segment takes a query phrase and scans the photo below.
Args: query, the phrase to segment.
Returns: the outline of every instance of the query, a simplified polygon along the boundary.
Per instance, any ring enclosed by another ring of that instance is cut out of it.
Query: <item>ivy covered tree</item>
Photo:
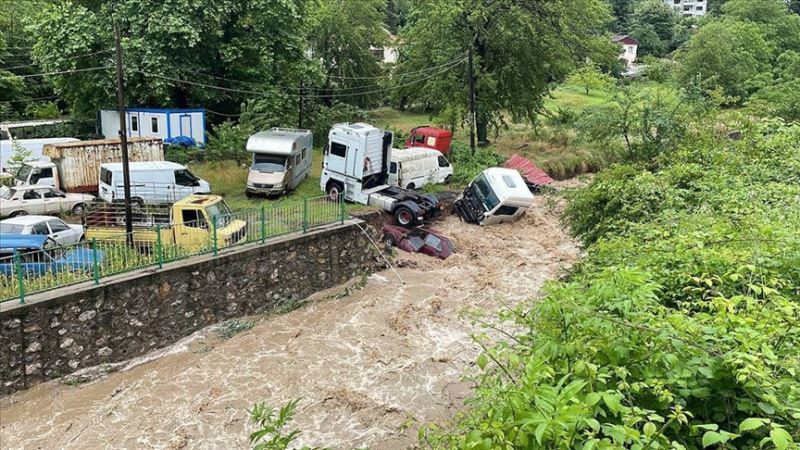
[[[422,0],[417,4],[410,24],[403,33],[402,61],[394,77],[401,103],[403,99],[448,117],[453,123],[468,124],[468,82],[466,58],[470,47],[474,54],[477,139],[486,144],[490,126],[501,126],[506,116],[516,121],[535,122],[553,82],[562,80],[589,56],[598,61],[618,57],[618,47],[603,33],[611,19],[608,5],[603,0],[559,0],[537,1],[501,0]]]

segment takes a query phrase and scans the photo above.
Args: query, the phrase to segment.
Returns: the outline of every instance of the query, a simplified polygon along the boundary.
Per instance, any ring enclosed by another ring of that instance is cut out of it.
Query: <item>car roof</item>
[[[5,223],[23,225],[31,225],[42,222],[47,221],[58,218],[52,216],[36,215],[27,215],[25,216],[19,216],[7,219],[0,221],[0,223]]]
[[[140,171],[163,170],[176,170],[185,169],[185,166],[174,162],[166,161],[143,161],[141,162],[129,162],[129,169],[132,171]],[[100,166],[113,172],[122,171],[122,163],[105,163]]]
[[[43,248],[44,244],[49,238],[48,236],[38,235],[5,234],[0,242],[0,249],[32,248],[39,249]]]
[[[55,186],[41,185],[19,185],[15,186],[9,186],[9,189],[20,190],[46,189],[55,190]]]

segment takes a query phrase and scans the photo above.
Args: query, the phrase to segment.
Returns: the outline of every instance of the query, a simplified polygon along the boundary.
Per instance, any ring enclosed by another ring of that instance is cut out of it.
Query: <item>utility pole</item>
[[[126,117],[123,74],[123,59],[119,28],[115,22],[114,27],[117,90],[117,106],[120,123],[120,129],[119,133],[122,158],[124,193],[125,226],[126,234],[126,239],[129,246],[133,246],[131,199],[130,190],[130,181]]]
[[[299,130],[303,128],[304,104],[304,96],[303,83],[302,78],[299,83],[299,109],[298,126]]]
[[[474,71],[473,62],[473,49],[474,39],[470,41],[468,51],[468,71],[469,99],[470,119],[469,117],[470,135],[470,147],[472,152],[474,153],[476,149],[475,134],[476,122],[475,99]]]

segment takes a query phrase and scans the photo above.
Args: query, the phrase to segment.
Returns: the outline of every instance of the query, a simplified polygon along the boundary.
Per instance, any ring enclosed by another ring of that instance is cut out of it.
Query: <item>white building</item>
[[[126,112],[126,125],[128,137],[157,137],[168,143],[171,138],[186,137],[191,138],[199,145],[206,145],[206,118],[204,109],[170,109],[148,108],[128,108]],[[117,110],[104,110],[99,113],[101,132],[107,140],[119,137],[119,116]]]
[[[619,58],[625,61],[627,66],[631,66],[636,61],[639,42],[635,39],[628,35],[616,35],[612,37],[612,41],[622,46],[622,51]]]
[[[704,16],[707,11],[707,0],[665,0],[666,3],[674,9],[677,13],[687,17],[695,17]]]

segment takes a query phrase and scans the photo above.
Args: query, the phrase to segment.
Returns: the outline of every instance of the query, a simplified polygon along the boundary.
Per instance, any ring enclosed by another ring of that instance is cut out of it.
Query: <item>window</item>
[[[44,191],[44,198],[60,198],[64,196],[58,191],[52,190],[51,190],[46,190],[48,191]]]
[[[49,225],[51,231],[54,233],[65,231],[69,230],[70,228],[63,222],[59,220],[51,220],[46,223]]]
[[[376,59],[380,61],[384,59],[383,58],[384,54],[383,49],[378,48],[374,48],[370,50],[372,54]]]
[[[306,154],[307,150],[304,148],[301,153],[302,159],[303,160],[307,159],[306,158],[307,152]]]
[[[442,155],[438,156],[438,166],[441,167],[449,167],[450,165],[449,161]]]
[[[416,135],[415,133],[414,138],[414,142],[418,144],[424,144],[425,138],[425,136],[423,135]]]
[[[136,116],[131,116],[131,131],[138,132],[138,117]]]
[[[390,165],[390,173],[395,174],[396,174],[398,169],[398,165],[397,162],[391,162]]]
[[[494,214],[494,215],[498,215],[513,216],[518,211],[518,207],[504,205],[499,208],[498,209]]]
[[[0,234],[21,234],[26,226],[19,224],[6,223],[0,222]]]
[[[50,233],[46,224],[42,222],[43,223],[38,223],[32,226],[32,233],[30,234],[39,235],[49,235]]]
[[[436,137],[430,136],[427,140],[427,145],[431,147],[435,147],[436,145]]]
[[[691,6],[689,5],[685,5],[683,9],[685,11],[691,11]]]
[[[196,186],[200,185],[197,182],[197,178],[187,170],[183,169],[175,170],[175,183],[178,185],[190,187]]]
[[[699,11],[703,11],[703,6],[699,5],[697,7],[696,5],[696,10]]]
[[[40,199],[41,197],[40,193],[36,191],[32,190],[29,190],[24,193],[23,198],[25,200],[31,200]]]
[[[425,243],[429,246],[434,248],[438,251],[440,252],[444,249],[443,248],[442,240],[438,237],[432,234],[428,234],[425,239]]]
[[[112,172],[109,170],[105,168],[101,168],[100,177],[100,181],[105,184],[112,186]]]
[[[485,176],[482,173],[474,182],[472,186],[484,205],[487,211],[491,211],[499,204],[499,200],[487,181]]]
[[[190,227],[194,228],[207,229],[208,227],[203,214],[198,210],[182,210],[182,221],[184,226]]]
[[[278,155],[273,155],[254,153],[253,162],[251,169],[264,173],[268,173],[281,172],[285,171],[286,161],[286,157]]]
[[[159,129],[158,124],[158,118],[156,117],[152,117],[151,120],[151,132],[154,133],[158,133]]]
[[[330,152],[332,155],[344,158],[346,157],[347,150],[347,146],[344,145],[339,143],[333,142],[332,141]]]

